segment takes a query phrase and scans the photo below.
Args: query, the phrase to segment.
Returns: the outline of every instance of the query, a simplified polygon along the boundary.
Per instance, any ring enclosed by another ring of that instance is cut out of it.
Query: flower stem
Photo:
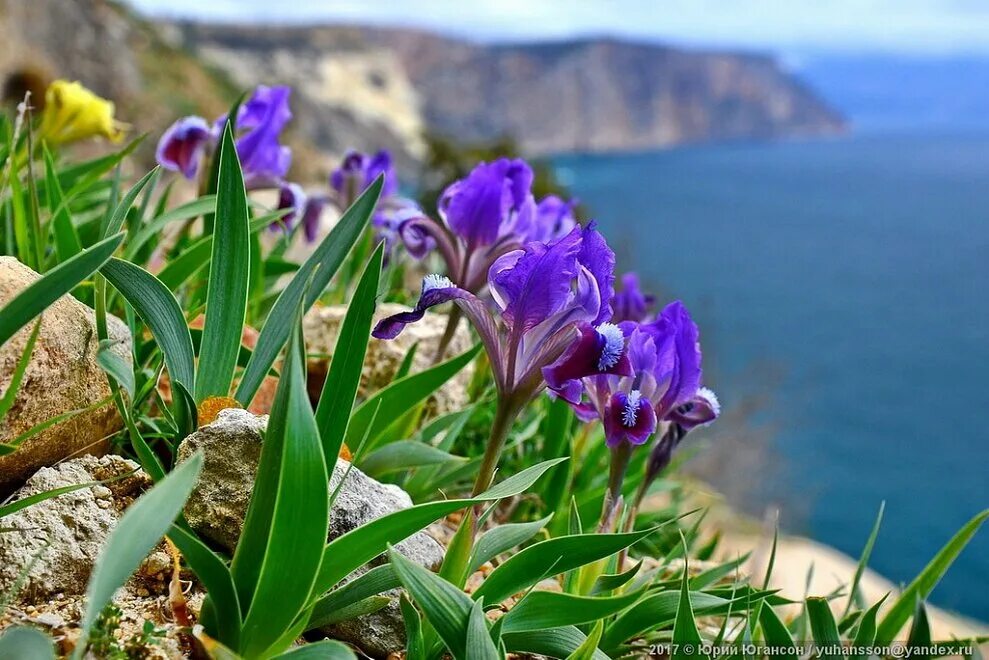
[[[598,528],[598,532],[607,532],[613,523],[616,510],[621,500],[622,485],[631,457],[632,446],[626,442],[622,442],[612,449],[608,485],[604,498],[601,517]]]
[[[508,435],[520,408],[509,399],[499,398],[487,445],[481,465],[471,495],[478,495],[490,487]]]

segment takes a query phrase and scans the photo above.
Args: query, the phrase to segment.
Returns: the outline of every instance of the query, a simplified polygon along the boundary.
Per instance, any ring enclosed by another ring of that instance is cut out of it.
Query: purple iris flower
[[[240,106],[235,128],[236,146],[248,189],[268,188],[278,186],[288,172],[291,162],[291,149],[279,142],[283,129],[292,116],[289,106],[290,88],[282,86],[270,87],[262,85],[256,88],[250,99]],[[159,142],[156,156],[159,163],[167,169],[181,172],[191,180],[199,170],[208,147],[216,148],[226,120],[226,115],[222,115],[211,125],[201,117],[191,116],[180,119],[167,130]]]
[[[166,169],[179,172],[188,179],[192,180],[196,177],[206,149],[210,145],[212,138],[209,124],[203,118],[195,116],[188,116],[178,120],[167,129],[159,141],[156,152],[156,159],[159,164]]]
[[[626,368],[608,373],[586,374],[577,380],[571,377],[580,363],[592,360],[595,354],[590,339],[584,335],[577,339],[559,359],[544,370],[547,382],[552,390],[570,403],[583,420],[598,418],[603,421],[608,445],[614,447],[624,441],[640,445],[656,431],[658,423],[675,424],[687,429],[712,422],[720,411],[713,393],[701,387],[701,353],[698,341],[698,329],[683,304],[677,301],[670,304],[650,323],[623,322],[618,326],[599,326],[598,332],[608,333],[614,346],[618,347],[618,334],[609,328],[620,328]],[[609,352],[606,347],[597,353],[605,357]],[[644,406],[649,407],[650,413],[641,412]]]
[[[277,221],[273,223],[270,228],[274,230],[282,229],[289,230],[294,227],[297,221],[303,214],[306,208],[306,195],[301,186],[295,183],[282,183],[279,187],[279,199],[277,209],[289,209],[289,211]]]
[[[302,222],[306,241],[310,243],[315,242],[318,237],[322,212],[330,200],[326,197],[321,195],[309,195],[306,200],[305,207],[302,214]]]
[[[291,149],[280,143],[281,133],[292,116],[289,106],[290,88],[286,86],[271,87],[260,85],[248,101],[243,104],[239,110],[236,125],[237,133],[236,146],[243,170],[247,187],[254,189],[276,185],[287,175],[291,162]]]
[[[336,203],[341,210],[348,208],[367,187],[380,175],[385,175],[380,198],[385,199],[396,195],[398,191],[398,181],[390,153],[385,150],[378,151],[374,156],[351,150],[346,153],[340,166],[332,172],[329,179]]]
[[[621,277],[622,289],[616,293],[613,303],[615,322],[629,321],[642,322],[646,320],[650,310],[656,300],[653,296],[642,292],[638,275],[633,272],[628,272]]]
[[[586,335],[596,342],[596,333],[588,335],[584,324],[608,321],[615,256],[592,223],[586,228],[575,227],[569,234],[552,243],[532,242],[498,257],[488,270],[487,284],[499,312],[496,317],[484,302],[468,290],[457,286],[448,278],[436,275],[427,276],[423,281],[422,294],[414,310],[385,318],[376,325],[373,335],[381,339],[395,338],[407,324],[420,320],[429,307],[453,300],[476,328],[488,354],[502,398],[514,397],[517,404],[522,405],[544,387],[543,368],[555,361],[572,342]],[[621,356],[614,364],[603,363],[607,369],[615,369]],[[564,373],[562,378],[582,374],[578,371]],[[593,364],[593,373],[599,373],[598,364]]]
[[[532,242],[547,244],[562,240],[578,226],[572,212],[574,206],[552,195],[537,204],[532,194],[533,170],[524,160],[501,158],[489,163],[480,163],[464,178],[453,183],[443,192],[438,203],[439,221],[423,216],[409,221],[401,228],[400,235],[406,247],[414,257],[421,258],[427,251],[424,246],[435,247],[446,266],[446,272],[459,287],[477,294],[488,282],[488,270],[504,255],[513,252]]]

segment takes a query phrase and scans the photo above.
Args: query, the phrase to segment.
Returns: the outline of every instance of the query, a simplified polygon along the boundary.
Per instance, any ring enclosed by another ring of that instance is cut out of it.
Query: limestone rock
[[[232,552],[236,545],[242,530],[261,453],[262,434],[267,425],[268,417],[255,415],[246,410],[230,408],[221,411],[213,423],[203,426],[183,440],[178,449],[178,461],[184,461],[201,448],[204,452],[204,464],[202,474],[195,489],[187,501],[184,512],[188,523],[204,537]]]
[[[370,339],[362,372],[358,396],[363,398],[390,383],[412,345],[419,343],[412,367],[413,373],[431,367],[433,357],[446,327],[447,315],[427,312],[421,321],[407,326],[399,336],[391,340]],[[347,310],[346,306],[312,307],[303,320],[307,350],[312,354],[329,356],[333,353],[340,327]],[[470,363],[429,399],[429,406],[431,414],[440,415],[462,409],[469,404],[467,389],[475,367]],[[310,397],[317,397],[328,368],[330,357],[309,360]],[[473,343],[466,319],[462,319],[446,353],[447,359],[469,349]],[[409,310],[407,306],[391,303],[379,304],[375,315],[376,319]]]
[[[0,424],[0,442],[10,441],[40,423],[60,414],[90,407],[111,395],[107,377],[97,362],[98,343],[94,311],[68,294],[61,297],[43,313],[39,336],[13,406]],[[40,468],[79,453],[100,453],[107,448],[107,436],[122,428],[122,421],[111,401],[100,407],[77,415],[28,438],[15,453],[0,457],[0,493],[7,492]],[[0,307],[6,305],[21,291],[39,278],[38,274],[12,257],[0,257]],[[0,348],[0,392],[6,391],[34,327],[33,321],[23,328]],[[127,325],[111,315],[108,319],[109,338],[114,341],[113,351],[130,363],[131,357],[131,338]]]
[[[227,409],[220,412],[215,423],[203,427],[183,440],[178,450],[179,461],[184,460],[200,449],[204,450],[204,466],[199,482],[186,504],[185,515],[189,524],[201,534],[230,551],[234,549],[242,529],[261,453],[262,435],[268,420],[241,409]],[[330,479],[331,493],[345,480],[331,510],[328,539],[332,540],[379,517],[412,506],[413,502],[407,493],[397,486],[380,483],[340,458]],[[323,632],[361,647],[366,653],[376,657],[384,657],[404,646],[404,626],[397,600],[398,590],[386,593],[394,598],[388,606],[378,612],[325,628]],[[396,545],[396,549],[412,560],[432,570],[438,569],[444,555],[443,547],[426,533],[420,532]],[[368,569],[363,567],[348,577],[353,579]],[[369,564],[374,565],[386,561],[382,555]]]
[[[40,468],[15,495],[15,500],[57,488],[89,482],[106,480],[136,471],[133,475],[99,486],[88,487],[67,493],[26,508],[4,517],[1,525],[6,531],[0,535],[0,593],[5,593],[23,577],[24,581],[18,592],[22,598],[31,602],[56,594],[71,595],[84,593],[94,562],[109,534],[121,517],[124,509],[150,484],[150,480],[132,461],[113,455],[98,457],[88,455],[66,461],[55,466]]]

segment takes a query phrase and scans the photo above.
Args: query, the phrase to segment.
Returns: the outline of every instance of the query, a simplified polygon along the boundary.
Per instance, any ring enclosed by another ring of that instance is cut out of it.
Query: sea
[[[651,153],[567,156],[554,159],[555,170],[613,243],[622,269],[636,270],[662,300],[682,299],[700,325],[707,383],[716,389],[727,410],[762,401],[750,414],[769,437],[771,451],[765,464],[723,477],[758,484],[781,509],[784,530],[808,535],[858,557],[883,501],[886,515],[869,565],[898,584],[911,580],[966,521],[989,506],[989,131],[939,132],[921,130],[854,134],[832,139],[770,143],[692,146]],[[931,603],[989,622],[989,524],[964,551],[930,597]],[[731,473],[732,435],[721,434]],[[744,508],[762,505],[763,501],[737,503]]]

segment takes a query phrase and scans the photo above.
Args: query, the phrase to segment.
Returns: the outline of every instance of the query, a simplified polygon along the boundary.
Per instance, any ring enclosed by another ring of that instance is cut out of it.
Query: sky
[[[313,23],[323,21],[422,27],[482,41],[527,41],[584,36],[612,35],[706,47],[739,47],[797,55],[818,52],[888,53],[920,55],[989,55],[989,0],[279,0],[127,0],[140,11],[149,15],[242,22]]]

